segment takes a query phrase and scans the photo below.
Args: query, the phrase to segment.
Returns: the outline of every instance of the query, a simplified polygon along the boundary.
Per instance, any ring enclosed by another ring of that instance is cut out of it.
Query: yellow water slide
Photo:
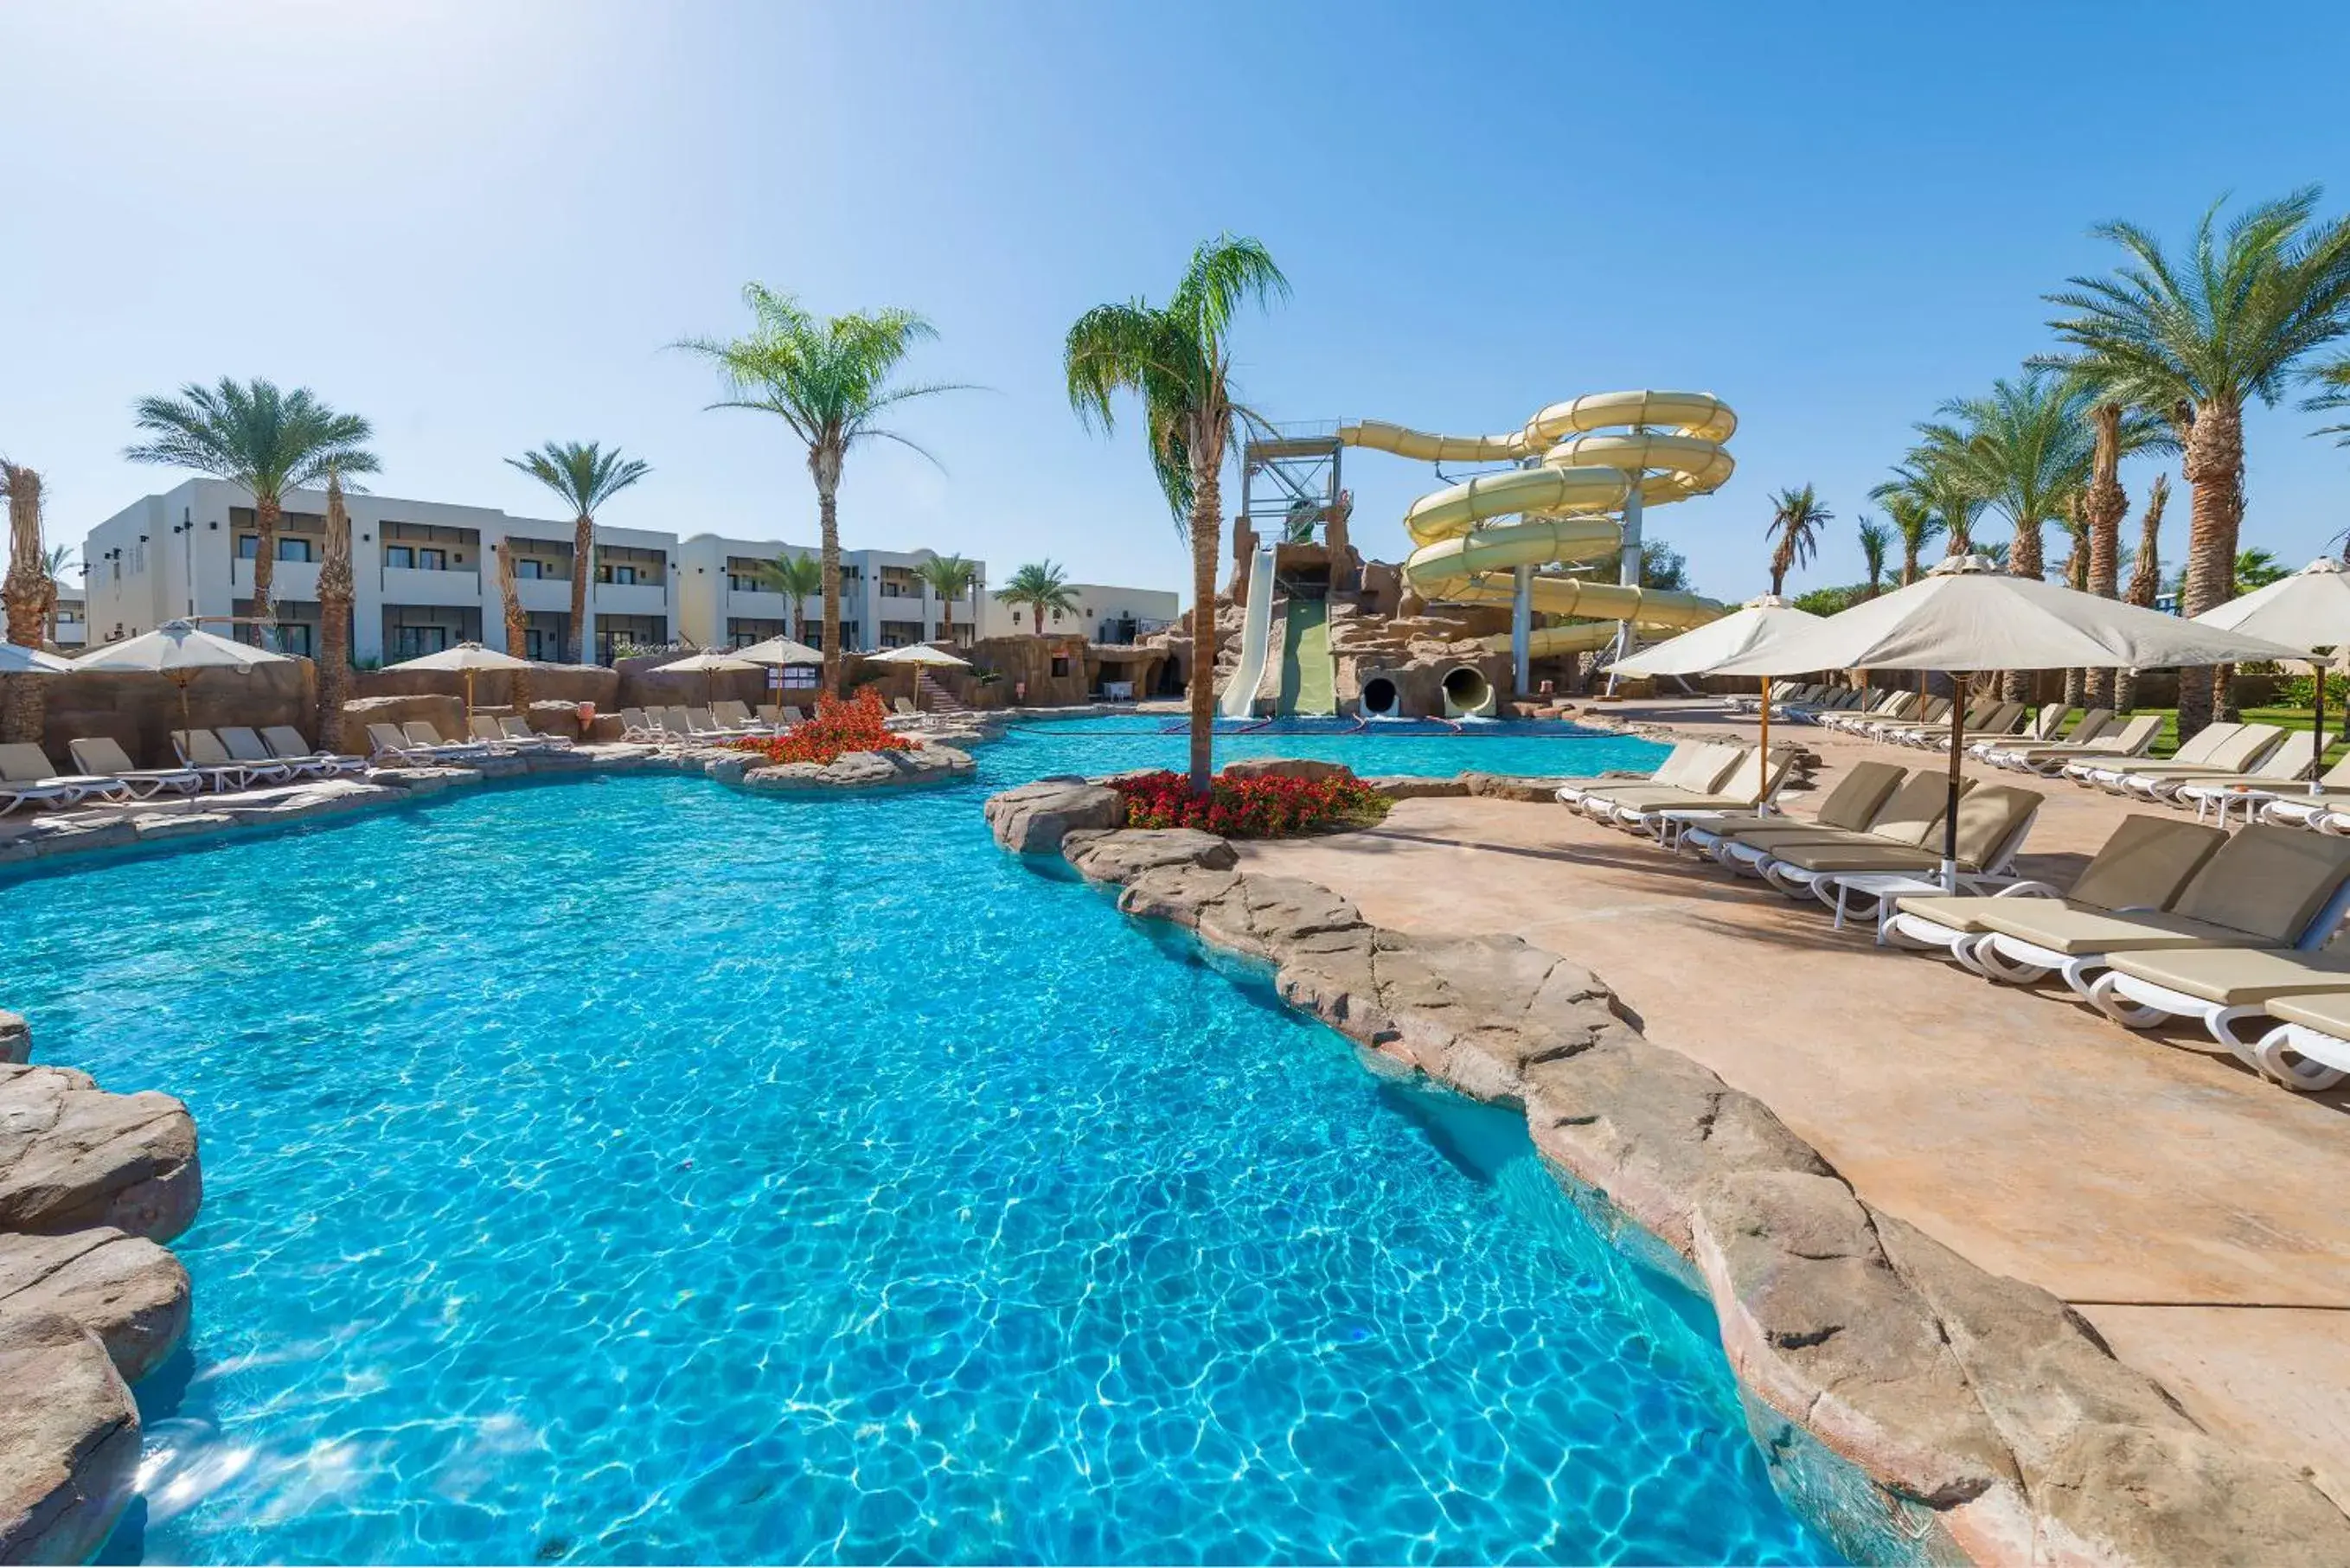
[[[1665,504],[1714,491],[1731,475],[1735,462],[1723,445],[1736,430],[1735,412],[1711,393],[1640,390],[1588,395],[1547,406],[1513,433],[1447,437],[1369,420],[1339,427],[1338,439],[1346,444],[1432,462],[1517,462],[1523,466],[1480,475],[1416,500],[1402,519],[1415,547],[1402,567],[1407,579],[1425,598],[1455,602],[1509,603],[1513,598],[1515,568],[1583,565],[1619,554],[1626,507]],[[1530,636],[1530,657],[1593,650],[1613,641],[1617,621],[1652,631],[1679,632],[1719,618],[1727,607],[1698,596],[1608,584],[1538,570],[1530,586],[1531,608],[1546,614],[1589,618],[1589,623],[1534,629]]]

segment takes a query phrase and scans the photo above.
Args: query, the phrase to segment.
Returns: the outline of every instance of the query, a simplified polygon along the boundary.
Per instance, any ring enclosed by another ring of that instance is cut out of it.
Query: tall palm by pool
[[[1250,416],[1232,396],[1229,335],[1235,314],[1245,305],[1263,306],[1288,296],[1288,282],[1258,240],[1225,234],[1197,247],[1167,305],[1156,308],[1141,298],[1095,306],[1072,325],[1064,348],[1068,397],[1082,420],[1112,429],[1115,394],[1132,391],[1142,404],[1153,470],[1178,524],[1188,529],[1193,565],[1192,667],[1189,697],[1191,730],[1190,772],[1194,788],[1205,790],[1211,770],[1216,581],[1221,554],[1221,476],[1237,421]]]
[[[2140,408],[2184,410],[2186,478],[2192,492],[2183,611],[2198,616],[2232,597],[2231,570],[2243,509],[2243,404],[2253,396],[2273,406],[2293,371],[2312,351],[2350,331],[2350,217],[2316,222],[2316,186],[2243,211],[2220,232],[2219,202],[2205,211],[2182,254],[2168,254],[2151,232],[2124,221],[2099,224],[2090,232],[2122,247],[2129,259],[2110,276],[2075,276],[2046,300],[2067,313],[2049,324],[2069,349],[2047,361],[2079,375],[2110,399]],[[2210,722],[2225,670],[2181,681],[2178,730],[2184,738]]]
[[[941,640],[951,643],[953,639],[953,607],[956,600],[971,593],[977,578],[977,565],[957,555],[933,556],[919,564],[916,574],[941,600],[941,609],[940,635]]]
[[[548,442],[541,449],[504,462],[534,478],[562,499],[574,514],[575,532],[571,582],[571,663],[586,664],[588,643],[588,586],[594,554],[595,514],[616,494],[639,482],[650,470],[644,461],[626,458],[617,446],[607,452],[598,442]]]
[[[1765,538],[1776,538],[1770,563],[1773,596],[1782,594],[1786,575],[1797,566],[1810,562],[1816,551],[1819,531],[1835,514],[1817,497],[1814,485],[1807,484],[1798,487],[1787,487],[1773,494],[1773,515],[1765,531]]]
[[[805,605],[807,598],[822,592],[825,580],[823,565],[817,557],[781,551],[773,561],[760,565],[754,576],[764,587],[791,599],[794,621],[790,634],[805,642],[807,637]]]
[[[244,383],[224,377],[213,388],[186,383],[177,398],[156,396],[140,399],[134,406],[135,423],[153,439],[125,449],[126,460],[192,469],[244,487],[254,496],[257,540],[252,576],[252,613],[265,646],[275,646],[274,567],[286,491],[319,484],[330,471],[347,476],[379,472],[380,462],[366,444],[374,438],[371,423],[360,416],[338,412],[304,387],[286,393],[264,378]]]
[[[792,296],[752,282],[743,291],[754,320],[750,333],[733,339],[690,338],[678,345],[715,363],[729,394],[710,407],[757,410],[778,416],[804,445],[818,499],[824,619],[821,644],[824,690],[837,692],[841,671],[839,539],[836,502],[846,457],[852,449],[870,440],[893,441],[930,459],[930,453],[904,434],[879,425],[885,410],[918,398],[964,388],[959,383],[898,384],[894,379],[915,346],[938,336],[932,325],[913,311],[890,307],[824,318],[807,311]]]
[[[1045,611],[1070,612],[1078,607],[1072,590],[1068,587],[1064,569],[1049,559],[1021,566],[995,596],[999,601],[1017,608],[1025,608],[1032,612],[1036,635],[1043,636]]]

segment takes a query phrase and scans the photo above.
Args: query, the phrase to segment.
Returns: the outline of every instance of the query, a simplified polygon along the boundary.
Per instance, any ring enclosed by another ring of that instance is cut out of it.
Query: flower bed
[[[1310,778],[1274,775],[1237,778],[1218,775],[1205,795],[1192,794],[1187,775],[1164,771],[1107,781],[1125,799],[1128,826],[1137,828],[1195,828],[1230,838],[1279,837],[1336,827],[1367,826],[1381,819],[1389,801],[1352,775]]]
[[[915,738],[891,732],[886,726],[887,713],[877,692],[868,689],[848,701],[827,695],[818,697],[816,715],[775,736],[737,741],[734,748],[755,753],[772,764],[807,763],[828,764],[846,753],[920,750],[922,743]]]

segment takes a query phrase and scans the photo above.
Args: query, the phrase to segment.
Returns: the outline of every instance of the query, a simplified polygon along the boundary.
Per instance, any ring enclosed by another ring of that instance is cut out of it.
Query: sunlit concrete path
[[[1655,1041],[1683,1051],[1770,1105],[1877,1206],[1912,1221],[1984,1266],[2030,1281],[2076,1304],[2124,1357],[2165,1383],[2199,1418],[2277,1457],[2312,1467],[2336,1500],[2350,1507],[2350,1095],[2295,1096],[2262,1080],[2197,1032],[2132,1035],[2054,988],[1995,987],[1942,961],[1877,949],[1869,929],[1835,933],[1823,909],[1661,853],[1651,842],[1598,827],[1559,806],[1473,798],[1403,801],[1374,832],[1243,846],[1248,865],[1330,885],[1378,922],[1406,929],[1514,933],[1587,964],[1617,990]],[[2024,868],[2064,884],[2126,811],[2119,802],[2054,783]],[[1802,730],[1827,765],[1864,753],[1929,767],[1938,758]]]

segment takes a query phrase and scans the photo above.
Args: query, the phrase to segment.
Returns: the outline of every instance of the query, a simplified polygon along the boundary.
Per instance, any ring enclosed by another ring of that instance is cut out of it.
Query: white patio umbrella
[[[192,729],[187,691],[198,671],[211,668],[244,671],[262,664],[289,661],[289,657],[203,631],[189,619],[173,619],[150,632],[88,651],[70,661],[75,671],[158,673],[166,677],[177,687],[182,711],[182,732]]]
[[[721,672],[743,672],[755,670],[764,667],[761,663],[741,657],[738,653],[722,649],[705,649],[658,667],[658,671],[702,672],[705,676],[705,698],[714,700],[714,675]]]
[[[2318,741],[2310,774],[2307,791],[2314,795],[2322,792],[2318,780],[2325,747],[2324,676],[2350,639],[2350,573],[2339,560],[2320,556],[2300,571],[2193,618],[2196,623],[2220,629],[2244,633],[2302,649],[2314,674],[2314,731]]]
[[[732,650],[732,657],[761,666],[822,665],[823,656],[819,650],[786,637],[779,636],[754,645]]]
[[[1981,556],[1949,557],[1915,584],[1845,611],[1773,646],[1717,666],[1714,673],[1776,676],[1818,670],[1857,668],[1970,672],[2103,667],[2170,668],[2303,657],[2293,648],[2070,589],[2041,579],[2013,576]],[[1951,704],[1943,880],[1956,888],[1955,841],[1963,745],[1963,693],[1956,691]]]
[[[1648,676],[1714,673],[1726,661],[1764,651],[1794,634],[1822,623],[1822,618],[1802,611],[1783,597],[1765,594],[1751,600],[1732,614],[1684,633],[1609,667],[1614,675]],[[1769,682],[1766,679],[1761,708],[1758,747],[1762,778],[1768,778],[1771,711]],[[1762,799],[1759,808],[1768,811],[1771,802]]]
[[[75,667],[68,660],[37,649],[0,641],[0,674],[55,675],[70,673]]]
[[[868,656],[868,661],[912,666],[917,668],[916,696],[918,703],[920,696],[919,670],[923,668],[971,668],[970,662],[955,655],[925,644],[916,643]]]
[[[463,641],[439,651],[383,667],[387,670],[449,672],[460,672],[463,679],[466,728],[470,731],[473,713],[474,677],[478,671],[530,670],[536,667],[533,661],[488,649],[474,641]]]

